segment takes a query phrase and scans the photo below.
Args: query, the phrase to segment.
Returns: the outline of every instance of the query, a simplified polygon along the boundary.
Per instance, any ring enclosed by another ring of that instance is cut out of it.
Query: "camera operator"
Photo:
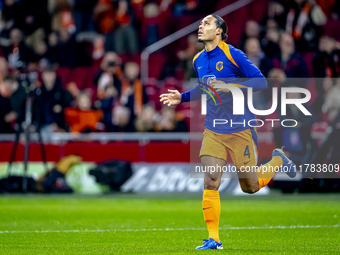
[[[105,55],[101,64],[101,68],[94,78],[94,84],[97,85],[97,94],[99,99],[103,99],[105,95],[105,90],[109,87],[113,87],[115,91],[115,97],[116,95],[120,98],[121,92],[122,82],[122,78],[123,74],[120,66],[121,64],[121,60],[116,53],[112,52],[107,52]]]
[[[26,96],[25,89],[21,84],[16,77],[12,75],[9,75],[4,78],[4,84],[9,96],[10,110],[11,111],[4,116],[4,120],[5,122],[11,124],[13,128],[15,124],[19,124],[23,122],[25,118],[25,104]]]
[[[3,96],[2,93],[2,87],[5,85],[1,84],[0,87],[0,133],[13,133],[14,130],[13,129],[10,124],[5,121],[5,117],[11,111],[9,98]]]
[[[68,130],[67,126],[65,122],[65,115],[64,110],[66,107],[70,107],[73,100],[71,93],[64,89],[59,78],[56,77],[56,73],[54,69],[49,67],[43,71],[42,76],[42,85],[41,89],[37,89],[36,94],[36,102],[35,104],[37,108],[37,120],[42,129],[42,133],[60,132],[64,132]]]

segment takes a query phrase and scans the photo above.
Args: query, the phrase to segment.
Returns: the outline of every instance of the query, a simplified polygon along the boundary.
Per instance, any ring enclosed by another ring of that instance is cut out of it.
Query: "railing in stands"
[[[189,34],[198,29],[199,24],[201,20],[195,22],[160,40],[145,48],[141,54],[141,78],[143,83],[147,83],[149,76],[149,56],[153,53],[175,41]],[[218,15],[222,17],[239,9],[252,2],[257,0],[241,0],[233,3],[213,13]]]
[[[97,141],[105,143],[105,142],[120,141],[136,141],[141,144],[145,144],[151,141],[180,141],[184,143],[188,143],[190,141],[202,141],[203,137],[203,132],[167,133],[136,133],[90,133],[86,134],[72,133],[53,133],[48,135],[48,137],[43,135],[43,141],[46,143],[58,144],[60,143],[72,141]],[[264,132],[258,132],[258,139],[259,143],[264,143],[269,144],[273,142],[274,136],[273,132],[269,131]],[[0,142],[11,142],[15,141],[15,134],[0,134]],[[323,132],[315,131],[311,133],[312,138],[316,139],[320,139],[322,141],[326,138],[329,132]],[[38,134],[33,132],[30,136],[30,141],[34,142],[38,142]],[[20,141],[24,141],[24,135],[21,134]]]
[[[144,143],[151,141],[176,141],[189,142],[189,140],[202,140],[203,136],[203,132],[181,133],[182,132],[174,133],[140,133],[137,132],[133,133],[90,133],[86,134],[74,133],[55,133],[49,134],[47,138],[45,134],[42,135],[44,142],[54,142],[81,141],[100,141],[104,142],[115,141],[136,141]],[[0,134],[0,142],[7,142],[15,140],[15,134]],[[30,136],[30,141],[38,141],[38,134],[33,132]],[[20,141],[24,141],[24,135],[21,135]]]

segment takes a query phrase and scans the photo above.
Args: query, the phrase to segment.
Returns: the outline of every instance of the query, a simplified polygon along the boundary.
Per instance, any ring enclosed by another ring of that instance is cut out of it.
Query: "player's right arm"
[[[198,88],[201,85],[197,85],[192,89],[186,92],[182,93],[181,93],[177,90],[172,90],[168,89],[168,92],[170,93],[165,93],[160,95],[160,102],[163,102],[163,104],[167,104],[168,106],[172,106],[179,105],[180,103],[198,100],[201,98],[202,90]]]

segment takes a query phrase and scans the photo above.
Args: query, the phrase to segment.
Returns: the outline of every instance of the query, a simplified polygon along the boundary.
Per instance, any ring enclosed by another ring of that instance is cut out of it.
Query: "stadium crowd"
[[[233,0],[200,1],[196,0],[58,0],[28,0],[4,0],[1,11],[0,54],[1,91],[0,100],[0,133],[11,133],[18,129],[25,116],[25,102],[28,94],[34,97],[32,131],[39,129],[43,132],[148,132],[177,131],[184,132],[189,130],[187,108],[180,106],[176,108],[162,107],[158,100],[159,94],[169,88],[188,90],[188,79],[196,77],[192,62],[193,56],[204,47],[197,42],[196,34],[192,34],[160,50],[150,56],[149,81],[143,84],[140,78],[140,53],[147,46],[207,15],[236,1]],[[257,0],[225,17],[229,32],[227,42],[244,51],[252,62],[261,69],[262,73],[274,82],[269,86],[301,86],[309,88],[315,96],[309,108],[315,118],[304,119],[295,109],[288,110],[288,115],[298,120],[301,134],[310,134],[311,125],[316,121],[325,121],[332,125],[340,125],[340,80],[334,79],[340,76],[340,2],[333,0]],[[259,92],[255,103],[257,109],[268,109],[271,90]],[[321,79],[292,83],[289,78],[302,78],[316,77]],[[285,134],[275,129],[279,134],[276,142],[280,145]]]

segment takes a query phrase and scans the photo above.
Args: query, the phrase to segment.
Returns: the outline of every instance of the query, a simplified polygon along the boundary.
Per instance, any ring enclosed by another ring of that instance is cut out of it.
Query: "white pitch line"
[[[0,231],[0,234],[4,234],[27,233],[85,233],[108,232],[133,232],[156,231],[195,231],[206,230],[206,228],[166,228],[160,229],[155,228],[151,229],[106,229],[102,230],[98,229],[90,230],[86,229],[82,230],[41,230],[19,231]],[[240,230],[269,229],[267,230],[274,229],[305,229],[312,228],[310,229],[323,228],[340,228],[340,224],[334,225],[306,225],[276,226],[259,226],[237,227],[223,227],[219,230]]]

